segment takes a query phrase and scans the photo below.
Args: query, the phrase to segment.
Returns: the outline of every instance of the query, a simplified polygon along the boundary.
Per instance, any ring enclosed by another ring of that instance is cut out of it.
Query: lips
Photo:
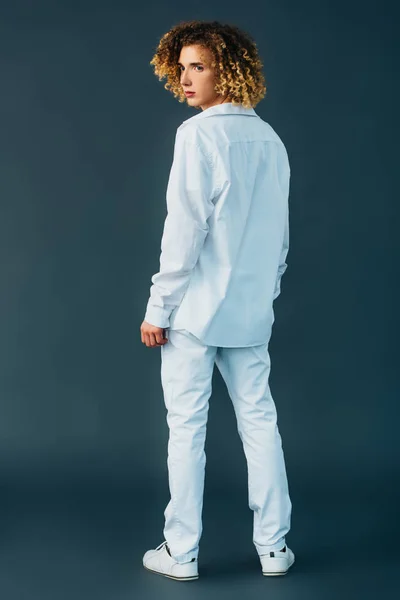
[[[188,96],[194,95],[195,92],[185,92],[185,95]]]

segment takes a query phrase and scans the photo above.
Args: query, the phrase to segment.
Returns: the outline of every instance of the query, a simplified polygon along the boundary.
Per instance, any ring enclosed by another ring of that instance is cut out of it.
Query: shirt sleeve
[[[209,153],[204,152],[197,141],[183,130],[178,130],[175,139],[174,154],[166,194],[167,214],[164,224],[162,239],[159,271],[151,277],[150,295],[147,305],[144,320],[153,325],[164,328],[169,327],[169,318],[173,309],[181,303],[209,229],[208,220],[214,209],[212,175],[213,166]]]
[[[274,293],[273,300],[274,300],[280,295],[281,289],[281,279],[288,266],[286,262],[288,252],[289,248],[289,210],[287,210],[283,242],[281,251],[279,264]]]

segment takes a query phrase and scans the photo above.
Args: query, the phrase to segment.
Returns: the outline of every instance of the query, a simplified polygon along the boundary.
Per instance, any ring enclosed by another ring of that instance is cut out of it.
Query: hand
[[[153,325],[145,321],[144,320],[140,327],[141,333],[141,339],[144,344],[148,347],[158,347],[163,345],[168,342],[168,338],[165,335],[165,329]]]

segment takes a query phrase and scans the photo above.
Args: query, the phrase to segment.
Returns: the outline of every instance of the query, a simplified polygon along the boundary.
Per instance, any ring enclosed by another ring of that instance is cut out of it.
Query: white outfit
[[[242,441],[248,469],[249,508],[254,511],[253,532],[253,542],[259,555],[282,549],[285,545],[285,535],[290,530],[291,509],[282,443],[277,424],[277,413],[268,382],[271,364],[267,342],[261,345],[239,348],[218,347],[206,345],[185,330],[169,330],[169,341],[161,347],[161,377],[167,414],[167,420],[170,431],[167,460],[171,498],[164,512],[165,520],[164,535],[175,561],[185,562],[198,557],[200,539],[202,532],[202,509],[206,458],[204,448],[213,369],[216,364],[226,384],[236,416],[238,432]]]
[[[167,329],[169,341],[161,347],[161,375],[169,429],[168,464],[171,499],[166,508],[164,535],[174,560],[183,563],[197,557],[202,529],[201,518],[203,498],[205,459],[204,445],[213,367],[215,362],[226,383],[234,408],[248,466],[249,506],[254,512],[253,540],[259,556],[283,548],[290,525],[291,508],[281,438],[278,430],[276,409],[269,387],[270,360],[268,346],[274,320],[273,302],[280,292],[280,280],[287,266],[286,260],[289,244],[289,215],[288,204],[290,169],[285,147],[273,129],[250,108],[224,103],[207,109],[183,122],[177,130],[173,160],[167,191],[167,213],[161,245],[160,271],[154,275],[144,319],[151,324]]]
[[[286,148],[271,126],[260,118],[253,109],[230,103],[223,103],[209,108],[183,122],[177,129],[173,160],[166,194],[167,212],[161,244],[160,269],[153,277],[144,320],[158,327],[187,330],[207,344],[217,346],[240,347],[264,343],[269,338],[274,320],[273,301],[280,293],[280,280],[287,266],[285,261],[289,245],[289,209],[288,205],[290,170]]]

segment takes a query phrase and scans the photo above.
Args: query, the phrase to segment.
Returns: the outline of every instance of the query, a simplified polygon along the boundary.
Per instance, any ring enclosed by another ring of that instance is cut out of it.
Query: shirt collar
[[[197,119],[205,118],[220,114],[241,114],[241,115],[257,117],[257,114],[253,108],[245,108],[242,104],[234,105],[230,102],[226,102],[228,103],[223,103],[212,106],[204,110],[200,113],[195,115],[184,121],[185,124],[188,120]]]

